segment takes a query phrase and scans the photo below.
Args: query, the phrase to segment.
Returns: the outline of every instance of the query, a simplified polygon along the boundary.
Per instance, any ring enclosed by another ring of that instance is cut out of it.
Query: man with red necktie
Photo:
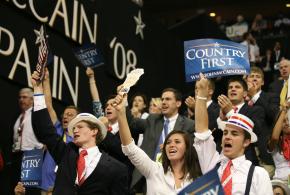
[[[74,141],[66,144],[56,132],[54,127],[52,124],[47,110],[43,93],[43,87],[41,82],[39,82],[39,74],[35,71],[32,76],[32,82],[34,90],[34,109],[32,115],[32,121],[35,133],[39,140],[46,144],[49,151],[58,166],[55,184],[53,194],[59,195],[60,194],[64,195],[75,194],[83,195],[96,194],[128,194],[128,174],[126,166],[108,155],[100,152],[98,146],[106,136],[107,130],[103,123],[93,115],[88,113],[80,113],[72,120],[70,122],[68,126],[68,131],[73,132]]]
[[[222,151],[220,155],[216,150],[216,145],[211,134],[211,130],[205,131],[203,130],[208,129],[208,115],[206,107],[206,102],[201,98],[196,102],[195,115],[196,132],[203,132],[202,135],[198,135],[198,137],[202,137],[203,141],[199,143],[195,143],[196,147],[198,153],[205,152],[205,156],[199,156],[200,163],[207,167],[216,167],[226,195],[235,194],[268,195],[272,195],[273,193],[269,176],[265,169],[254,165],[250,161],[246,159],[244,153],[249,144],[257,141],[257,136],[253,131],[254,125],[253,121],[244,115],[236,113],[231,115],[227,121],[223,124]],[[207,96],[207,79],[201,76],[201,80],[197,81],[196,85],[198,88],[198,96],[205,97]]]

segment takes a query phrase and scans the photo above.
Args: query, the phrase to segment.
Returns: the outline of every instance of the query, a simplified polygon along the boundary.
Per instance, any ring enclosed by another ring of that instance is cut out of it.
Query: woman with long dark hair
[[[196,150],[192,142],[192,138],[185,132],[180,130],[174,130],[167,135],[162,147],[162,164],[151,160],[147,154],[135,144],[132,138],[126,116],[124,99],[122,95],[118,95],[115,99],[115,107],[117,112],[119,127],[119,131],[122,144],[122,149],[125,154],[146,179],[147,187],[147,194],[164,194],[168,195],[177,193],[194,180],[211,169],[208,162],[204,161],[199,162],[199,156],[207,155],[206,151]],[[195,142],[197,141],[201,145],[203,141],[202,139],[198,139],[199,135],[205,133],[211,132],[206,128],[206,124],[202,126],[196,125],[196,134]],[[199,94],[200,96],[204,97],[208,94]],[[204,101],[204,98],[199,98],[198,101]],[[208,121],[206,117],[204,120]],[[152,140],[153,143],[156,140]]]
[[[288,106],[286,102],[282,107],[280,114],[276,123],[273,129],[272,135],[270,140],[269,141],[268,145],[268,149],[272,154],[276,169],[275,168],[275,173],[273,177],[273,179],[278,179],[283,181],[287,184],[288,177],[290,174],[290,167],[289,169],[290,161],[290,130],[288,117],[287,112],[289,112],[289,104]]]

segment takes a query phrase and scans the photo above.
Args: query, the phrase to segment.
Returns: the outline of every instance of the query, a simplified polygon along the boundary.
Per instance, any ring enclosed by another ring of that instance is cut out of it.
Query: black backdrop
[[[17,102],[18,90],[29,85],[29,74],[34,70],[37,58],[37,47],[35,43],[36,37],[33,29],[39,30],[41,24],[45,25],[47,31],[50,49],[53,57],[52,62],[48,65],[54,93],[54,107],[59,115],[66,105],[77,104],[82,111],[91,112],[90,94],[84,67],[78,62],[73,53],[73,48],[89,42],[93,42],[101,50],[105,60],[105,64],[95,69],[96,79],[102,102],[110,94],[114,93],[116,86],[124,80],[125,76],[122,72],[133,59],[129,54],[134,53],[137,61],[135,68],[144,68],[145,73],[136,86],[132,88],[130,94],[141,91],[151,97],[159,96],[162,89],[166,87],[179,88],[185,95],[193,90],[192,84],[186,84],[184,77],[183,50],[183,41],[196,38],[225,38],[208,17],[204,16],[195,17],[186,22],[176,26],[169,31],[157,22],[140,8],[129,0],[82,0],[55,0],[31,1],[33,5],[27,0],[18,0],[18,6],[11,1],[1,0],[0,13],[0,83],[1,89],[0,129],[1,133],[0,144],[5,155],[5,160],[9,163],[9,148],[11,144],[8,138],[12,131],[11,127],[19,112]],[[90,40],[88,31],[83,24],[82,44],[78,41],[80,33],[80,14],[83,9],[92,32],[96,26],[96,41]],[[140,34],[136,34],[136,23],[134,17],[138,17],[139,11],[145,26],[143,30],[144,39],[141,38]],[[8,169],[0,177],[0,185],[7,186]],[[40,22],[31,9],[34,8],[39,16],[43,18],[47,16],[48,22]],[[60,72],[64,69],[62,77],[67,77],[71,85],[71,89],[75,95],[71,95],[69,84],[64,78],[60,86],[61,79]],[[77,19],[76,38],[72,38],[74,17]],[[0,194],[7,194],[7,188],[0,186]],[[13,67],[19,53],[18,63],[13,76]],[[63,15],[67,16],[68,31],[65,30],[65,20]],[[78,14],[73,14],[74,6],[78,9]],[[125,67],[122,66],[124,59],[122,55],[123,50],[125,57]],[[11,44],[15,47],[8,53],[8,49]],[[97,24],[94,25],[94,16],[97,16]],[[57,9],[54,22],[50,23]],[[77,70],[79,70],[78,79],[75,77]],[[127,59],[126,54],[132,58]],[[116,54],[116,62],[113,61]],[[24,67],[27,63],[29,67]]]

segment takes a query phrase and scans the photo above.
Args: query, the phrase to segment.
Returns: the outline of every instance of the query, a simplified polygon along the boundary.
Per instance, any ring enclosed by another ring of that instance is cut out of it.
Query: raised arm
[[[279,141],[279,139],[281,132],[283,128],[283,122],[285,119],[287,113],[287,109],[285,108],[283,108],[280,113],[278,118],[273,129],[272,133],[271,138],[268,143],[268,149],[271,153],[275,148],[276,146]]]
[[[98,118],[105,115],[103,111],[102,106],[99,95],[98,89],[96,83],[94,74],[94,70],[92,68],[88,67],[86,70],[87,78],[88,76],[89,82],[90,91],[92,98],[93,102],[93,114]]]
[[[195,128],[196,132],[195,135],[194,146],[197,152],[200,165],[203,174],[204,174],[213,168],[214,168],[219,159],[219,155],[217,151],[216,150],[216,145],[211,134],[211,132],[208,128],[208,116],[206,104],[208,95],[208,81],[201,73],[200,75],[201,79],[196,83],[197,93],[195,107]]]
[[[208,115],[206,105],[208,95],[208,86],[209,81],[201,74],[201,78],[200,80],[196,82],[196,86],[197,92],[195,107],[195,128],[196,132],[200,133],[204,132],[208,130]]]
[[[50,153],[57,164],[59,163],[65,151],[66,146],[59,135],[57,135],[55,128],[53,125],[51,120],[47,109],[43,92],[43,86],[42,82],[39,81],[39,76],[38,72],[34,71],[31,81],[33,86],[34,94],[34,106],[32,114],[32,123],[34,132],[39,141],[43,143],[47,146]]]
[[[119,126],[120,137],[122,145],[127,146],[125,145],[129,145],[132,141],[133,140],[132,137],[127,120],[126,113],[125,102],[125,98],[122,97],[122,95],[117,95],[115,99],[116,103],[116,105],[115,107],[117,111],[117,115]]]
[[[94,72],[92,68],[88,67],[86,70],[86,73],[88,77],[89,81],[90,90],[93,102],[94,101],[100,101],[99,95],[96,83],[95,81]]]
[[[45,77],[43,81],[43,92],[45,97],[45,101],[50,117],[53,124],[55,124],[58,120],[57,115],[53,107],[52,102],[52,97],[51,92],[50,81],[49,72],[47,68],[45,71]]]
[[[125,155],[129,158],[132,163],[141,173],[143,175],[147,178],[153,173],[154,174],[158,168],[158,167],[157,163],[151,160],[147,154],[134,143],[130,131],[126,116],[125,102],[123,96],[121,95],[117,95],[115,99],[116,105],[115,103],[115,108],[116,108],[119,126],[119,133],[122,145],[122,150]]]

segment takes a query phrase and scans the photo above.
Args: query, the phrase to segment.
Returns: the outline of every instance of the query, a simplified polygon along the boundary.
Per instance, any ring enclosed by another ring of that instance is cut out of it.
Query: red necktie
[[[112,130],[112,126],[110,124],[107,128],[107,129],[110,133]]]
[[[82,185],[83,181],[84,183],[85,177],[84,179],[85,171],[85,158],[83,158],[87,155],[87,151],[86,150],[82,150],[79,155],[79,157],[77,161],[77,168],[78,180],[79,186]]]
[[[237,106],[233,106],[234,113],[237,113],[238,107]]]
[[[230,160],[227,165],[224,171],[223,172],[222,179],[221,177],[221,182],[223,186],[224,190],[224,194],[227,195],[231,195],[232,193],[232,182],[231,171],[232,161]]]

